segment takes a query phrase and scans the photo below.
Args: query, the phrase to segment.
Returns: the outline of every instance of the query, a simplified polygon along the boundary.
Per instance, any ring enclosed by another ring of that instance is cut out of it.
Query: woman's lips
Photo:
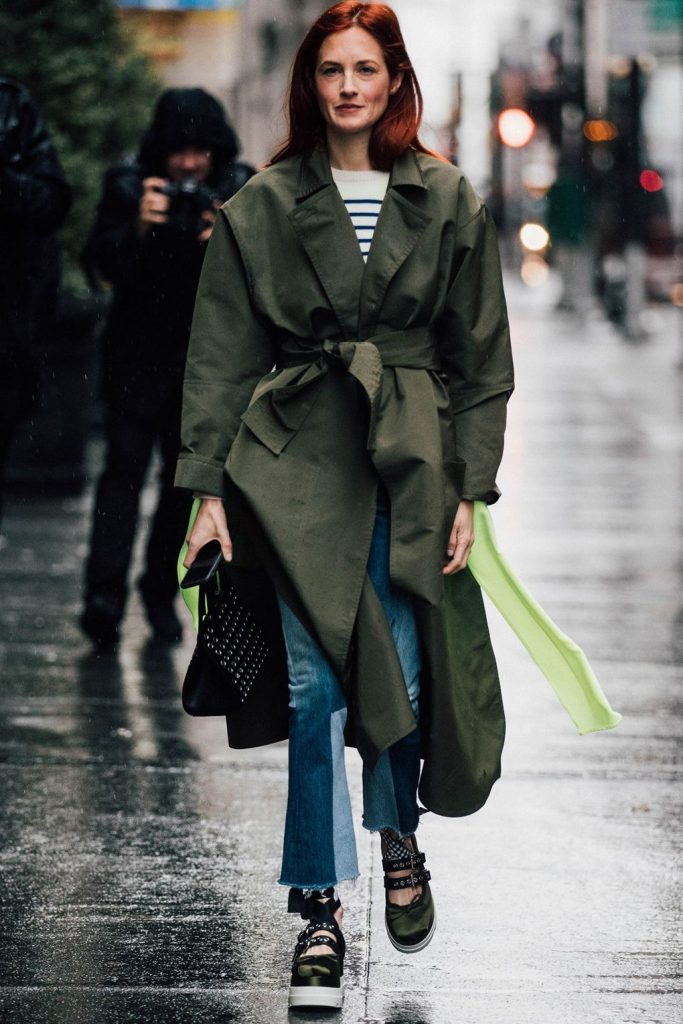
[[[361,109],[360,105],[346,104],[342,104],[344,105],[339,105],[334,109],[343,111],[348,110],[354,110]]]

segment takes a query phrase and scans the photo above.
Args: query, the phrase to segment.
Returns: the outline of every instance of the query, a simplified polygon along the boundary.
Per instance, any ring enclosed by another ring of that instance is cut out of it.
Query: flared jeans
[[[341,686],[321,648],[281,599],[280,604],[290,680],[289,783],[282,866],[280,884],[303,889],[321,889],[358,877],[357,851],[344,758],[344,730],[348,711]],[[420,766],[420,740],[418,728],[382,753],[372,771],[363,766],[363,827],[373,832],[390,827],[403,836],[416,832],[419,818],[417,794]],[[368,574],[390,623],[409,698],[417,718],[421,661],[417,630],[410,596],[392,586],[389,571],[390,533],[390,507],[387,494],[381,488],[368,561]]]

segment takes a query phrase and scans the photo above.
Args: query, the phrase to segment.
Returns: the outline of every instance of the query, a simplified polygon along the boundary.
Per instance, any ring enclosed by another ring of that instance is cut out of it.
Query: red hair
[[[269,161],[271,165],[291,156],[312,152],[317,146],[326,144],[326,124],[319,107],[313,84],[318,55],[323,42],[329,35],[356,26],[368,32],[381,47],[391,81],[402,72],[402,81],[396,92],[390,96],[386,111],[374,126],[369,145],[369,155],[372,166],[380,170],[390,170],[395,160],[408,148],[444,159],[424,146],[417,137],[423,108],[421,91],[411,62],[407,54],[396,13],[384,3],[366,3],[355,0],[343,0],[323,13],[310,28],[299,48],[292,67],[288,99],[289,129],[287,137]]]

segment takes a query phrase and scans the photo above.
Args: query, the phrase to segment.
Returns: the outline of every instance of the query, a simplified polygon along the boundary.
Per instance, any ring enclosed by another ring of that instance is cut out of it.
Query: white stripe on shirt
[[[332,176],[348,211],[356,233],[364,260],[367,260],[374,232],[389,179],[389,173],[376,171],[343,171],[331,167]]]

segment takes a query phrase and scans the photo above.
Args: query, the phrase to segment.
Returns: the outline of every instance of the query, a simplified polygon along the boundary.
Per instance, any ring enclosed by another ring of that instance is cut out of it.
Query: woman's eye
[[[374,73],[376,69],[372,67],[363,67],[360,69],[362,73],[370,73],[370,74]]]
[[[338,69],[333,67],[328,67],[322,70],[322,75],[329,77],[337,73]]]

